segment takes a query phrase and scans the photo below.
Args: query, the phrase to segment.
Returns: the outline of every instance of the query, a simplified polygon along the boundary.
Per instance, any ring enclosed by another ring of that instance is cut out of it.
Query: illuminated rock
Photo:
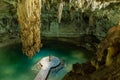
[[[39,51],[41,46],[40,33],[41,19],[40,21],[41,9],[41,0],[18,0],[18,6],[17,10],[18,14],[18,19],[21,29],[21,36],[22,46],[23,54],[24,52],[27,56],[32,57],[35,53]]]

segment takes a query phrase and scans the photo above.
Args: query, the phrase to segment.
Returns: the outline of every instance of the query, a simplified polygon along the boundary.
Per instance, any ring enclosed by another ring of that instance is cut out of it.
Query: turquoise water
[[[57,42],[53,41],[54,42],[48,42],[43,44],[43,46],[40,51],[39,53],[38,53],[32,58],[31,59],[24,55],[22,53],[20,44],[11,45],[1,48],[0,49],[0,80],[34,80],[35,77],[37,73],[32,70],[32,67],[42,58],[46,56],[51,55],[56,56],[65,61],[65,67],[58,72],[57,73],[53,73],[49,75],[48,80],[61,80],[64,75],[71,70],[72,66],[72,64],[77,62],[82,63],[83,63],[90,59],[92,55],[91,53],[81,48],[75,47],[75,45],[70,44],[61,42]]]

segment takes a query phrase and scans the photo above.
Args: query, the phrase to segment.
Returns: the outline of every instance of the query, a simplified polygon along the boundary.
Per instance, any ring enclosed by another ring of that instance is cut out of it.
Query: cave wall
[[[64,7],[63,10],[62,14],[61,23],[58,23],[57,15],[58,11],[58,5],[54,3],[52,4],[47,3],[42,7],[41,20],[42,18],[41,24],[42,36],[47,37],[80,37],[80,35],[87,34],[91,34],[95,36],[100,40],[104,38],[109,28],[113,26],[117,25],[120,19],[120,4],[118,3],[112,3],[108,6],[105,8],[100,9],[102,10],[97,9],[92,12],[88,10],[87,10],[83,12],[81,10],[75,11],[74,12],[74,8],[71,14],[68,6]],[[16,4],[17,0],[1,0],[0,3],[0,33],[4,33],[9,32],[9,33],[17,31],[18,33],[19,31],[19,26],[17,21],[16,8]],[[54,28],[54,30],[50,30],[53,28]],[[72,16],[70,15],[72,14]]]
[[[16,11],[17,13],[16,7],[12,4],[6,1],[2,0],[0,2],[0,33],[9,33],[17,31],[19,31],[19,29],[18,25]],[[13,1],[13,3],[14,3],[14,2]]]

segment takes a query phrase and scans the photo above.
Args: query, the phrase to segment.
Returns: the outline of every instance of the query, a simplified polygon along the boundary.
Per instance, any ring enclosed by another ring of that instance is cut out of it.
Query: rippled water
[[[82,63],[83,63],[90,59],[92,55],[91,53],[81,48],[75,47],[74,45],[66,43],[61,42],[57,42],[54,41],[45,43],[44,44],[40,52],[38,53],[31,59],[22,54],[21,48],[20,44],[17,44],[8,46],[1,48],[0,49],[0,80],[34,80],[34,79],[37,74],[37,73],[32,70],[32,68],[34,65],[35,64],[42,58],[46,56],[51,55],[58,57],[63,60],[65,61],[65,67],[59,71],[51,74],[49,75],[48,80],[61,80],[64,75],[71,70],[72,66],[72,64],[77,62]]]

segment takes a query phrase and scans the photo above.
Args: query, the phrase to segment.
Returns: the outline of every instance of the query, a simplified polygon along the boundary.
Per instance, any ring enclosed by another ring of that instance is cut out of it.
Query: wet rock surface
[[[19,34],[15,33],[14,34],[8,33],[3,33],[5,34],[0,34],[0,47],[3,47],[8,45],[13,44],[21,43]]]

